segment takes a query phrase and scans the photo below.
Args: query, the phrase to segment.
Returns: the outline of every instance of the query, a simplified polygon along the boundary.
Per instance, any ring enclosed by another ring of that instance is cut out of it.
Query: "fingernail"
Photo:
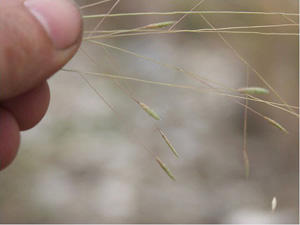
[[[54,45],[58,49],[65,49],[72,46],[78,41],[81,36],[82,30],[82,21],[80,12],[75,3],[69,0],[27,0],[23,3],[29,10],[35,18],[36,18],[52,40]]]

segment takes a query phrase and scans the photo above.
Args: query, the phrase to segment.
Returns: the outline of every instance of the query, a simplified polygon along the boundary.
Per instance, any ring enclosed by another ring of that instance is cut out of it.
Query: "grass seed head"
[[[251,94],[249,95],[258,94],[268,94],[269,92],[270,91],[264,88],[258,87],[246,87],[238,89],[238,92],[245,94]]]
[[[143,109],[144,111],[148,113],[148,115],[152,117],[153,119],[157,120],[161,120],[160,116],[149,107],[145,104],[141,102],[137,102]]]
[[[179,158],[178,154],[175,149],[170,142],[164,133],[160,130],[160,132],[162,136],[162,137],[168,146],[175,155],[178,159]]]
[[[274,120],[268,117],[264,117],[264,119],[265,119],[271,124],[287,134],[289,134],[289,133],[284,127]]]
[[[155,29],[165,27],[171,25],[172,25],[176,22],[174,21],[165,21],[167,22],[162,22],[150,24],[144,27],[146,29]]]
[[[175,178],[171,172],[163,162],[157,157],[155,157],[156,160],[160,166],[166,173],[173,181],[176,181]]]

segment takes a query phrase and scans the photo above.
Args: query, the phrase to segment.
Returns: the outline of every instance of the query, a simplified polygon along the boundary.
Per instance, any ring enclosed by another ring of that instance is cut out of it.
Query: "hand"
[[[0,0],[0,169],[7,167],[14,159],[18,151],[20,140],[20,132],[31,128],[37,124],[42,118],[47,110],[50,99],[49,89],[46,80],[72,58],[80,46],[82,35],[82,22],[80,13],[75,4],[68,0]]]

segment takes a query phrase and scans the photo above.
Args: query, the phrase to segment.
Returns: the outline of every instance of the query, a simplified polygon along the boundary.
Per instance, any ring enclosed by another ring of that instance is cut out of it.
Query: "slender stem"
[[[98,5],[111,1],[113,0],[102,0],[104,1],[100,1],[95,3],[90,4],[80,7],[80,10],[84,9]]]
[[[115,3],[108,12],[108,13],[104,15],[107,15],[103,17],[101,21],[100,21],[89,35],[88,38],[90,38],[93,34],[93,32],[97,30],[103,22],[109,15],[112,11],[117,5],[120,1],[121,0],[117,0]],[[83,17],[84,19],[84,16]]]
[[[243,149],[244,161],[246,174],[246,178],[249,178],[250,170],[250,166],[248,153],[247,148],[247,122],[248,102],[248,97],[245,101],[245,104],[247,107],[245,107],[244,112],[244,121],[243,142]],[[248,87],[249,83],[249,67],[247,67],[246,87]]]
[[[84,19],[98,18],[109,17],[114,17],[133,16],[143,16],[150,15],[154,16],[159,15],[175,15],[194,14],[236,14],[255,15],[280,15],[295,16],[299,16],[299,14],[297,13],[292,13],[272,12],[256,12],[236,11],[190,11],[192,12],[186,11],[174,11],[170,12],[145,12],[127,13],[110,14],[110,15],[105,14],[89,15],[83,16]]]
[[[117,112],[103,96],[97,90],[88,80],[84,75],[84,74],[79,71],[75,71],[78,72],[85,81],[92,89],[105,103],[114,113],[122,122],[128,130],[131,135],[137,140],[142,147],[146,150],[155,158],[158,157],[153,153],[154,152],[150,150],[137,136],[132,133],[132,129],[129,128],[129,126],[122,116]]]
[[[88,41],[96,44],[101,45],[124,52],[125,53],[133,55],[158,64],[163,66],[185,74],[192,77],[196,77],[196,78],[205,80],[218,85],[225,88],[227,90],[234,92],[239,92],[237,90],[226,86],[220,83],[209,79],[189,72],[182,69],[169,64],[167,64],[145,56],[120,48],[99,42],[95,41]],[[256,101],[270,105],[285,111],[297,117],[300,117],[297,113],[289,111],[290,110],[280,107],[281,106],[287,106],[286,104],[274,103],[265,101],[253,96],[249,95],[247,95],[247,96],[255,101]],[[176,87],[181,88],[186,88],[198,91],[202,91],[204,90],[199,90],[199,88],[191,87],[192,86],[175,85],[169,84],[150,81],[142,80],[141,79],[123,78],[126,79],[133,80],[142,82],[155,84],[160,85]],[[230,97],[240,98],[244,98],[243,97],[233,96],[222,93],[218,93],[218,94]],[[293,108],[298,109],[298,107],[290,106],[289,104],[289,107]]]
[[[284,104],[288,105],[287,103],[279,94],[263,77],[259,72],[244,59],[230,43],[217,31],[218,36],[222,39],[222,40],[234,53],[240,60],[242,62],[251,69],[264,84],[280,99]],[[201,13],[200,15],[205,21],[212,29],[216,29],[215,28]],[[290,111],[295,112],[293,109],[287,106],[288,107]]]
[[[167,30],[170,31],[179,23],[187,16],[190,14],[188,13],[187,13],[184,15],[175,23]],[[206,0],[202,0],[196,4],[189,12],[191,12],[195,9]]]

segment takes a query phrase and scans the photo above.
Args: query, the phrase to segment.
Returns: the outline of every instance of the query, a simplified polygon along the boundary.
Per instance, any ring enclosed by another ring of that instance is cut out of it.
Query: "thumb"
[[[69,0],[0,0],[0,100],[14,97],[23,93],[39,85],[71,59],[78,49],[81,42],[82,32],[82,22],[80,12],[74,3]]]

